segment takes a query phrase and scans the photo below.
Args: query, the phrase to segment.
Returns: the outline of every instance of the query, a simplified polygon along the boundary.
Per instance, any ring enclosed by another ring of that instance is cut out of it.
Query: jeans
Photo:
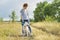
[[[23,26],[25,22],[28,22],[28,24],[30,23],[29,22],[28,20],[23,20],[22,23],[22,32],[24,35],[24,31],[23,27],[25,26]],[[31,34],[31,29],[30,25],[29,25],[28,26],[30,32]]]

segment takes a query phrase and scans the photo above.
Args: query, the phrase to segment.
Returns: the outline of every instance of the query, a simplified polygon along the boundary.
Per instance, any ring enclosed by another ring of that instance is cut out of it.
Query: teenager
[[[30,21],[27,9],[28,5],[29,4],[25,3],[24,2],[23,7],[20,12],[21,13],[22,25],[22,34],[24,34],[24,28],[23,27],[25,26],[23,26],[25,22],[28,22],[28,25]],[[31,34],[31,29],[30,25],[28,27]]]

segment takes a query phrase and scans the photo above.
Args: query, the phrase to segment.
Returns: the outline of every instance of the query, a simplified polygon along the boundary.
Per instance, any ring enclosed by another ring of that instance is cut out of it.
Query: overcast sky
[[[33,11],[36,7],[36,5],[37,3],[45,1],[46,0],[0,0],[0,17],[3,17],[5,19],[9,19],[9,16],[13,10],[15,10],[18,17],[19,19],[20,17],[20,10],[22,9],[22,5],[25,3],[28,3],[29,4],[28,9],[30,15],[28,16],[31,18],[33,18]],[[48,0],[46,1],[51,2],[53,0]]]

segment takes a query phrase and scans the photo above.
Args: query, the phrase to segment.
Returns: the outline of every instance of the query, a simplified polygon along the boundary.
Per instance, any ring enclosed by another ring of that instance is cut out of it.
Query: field
[[[21,23],[19,22],[12,23],[10,22],[2,22],[4,23],[0,23],[0,40],[60,40],[60,23],[54,22],[36,22],[38,23],[31,22],[32,34],[32,36],[30,37],[25,37],[21,36],[21,29],[22,31]]]

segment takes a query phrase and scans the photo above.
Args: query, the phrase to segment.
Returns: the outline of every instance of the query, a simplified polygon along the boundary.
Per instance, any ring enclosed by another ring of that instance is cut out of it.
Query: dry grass
[[[22,31],[21,27],[22,29],[21,24],[22,23],[15,22],[17,23],[13,23],[3,22],[4,23],[0,23],[0,40],[60,40],[60,35],[59,37],[60,33],[60,23],[54,22],[44,22],[32,23],[31,25],[32,31],[32,35],[33,33],[32,37],[24,37],[20,36],[21,34],[21,29]],[[48,34],[48,32],[49,32],[49,33]]]

